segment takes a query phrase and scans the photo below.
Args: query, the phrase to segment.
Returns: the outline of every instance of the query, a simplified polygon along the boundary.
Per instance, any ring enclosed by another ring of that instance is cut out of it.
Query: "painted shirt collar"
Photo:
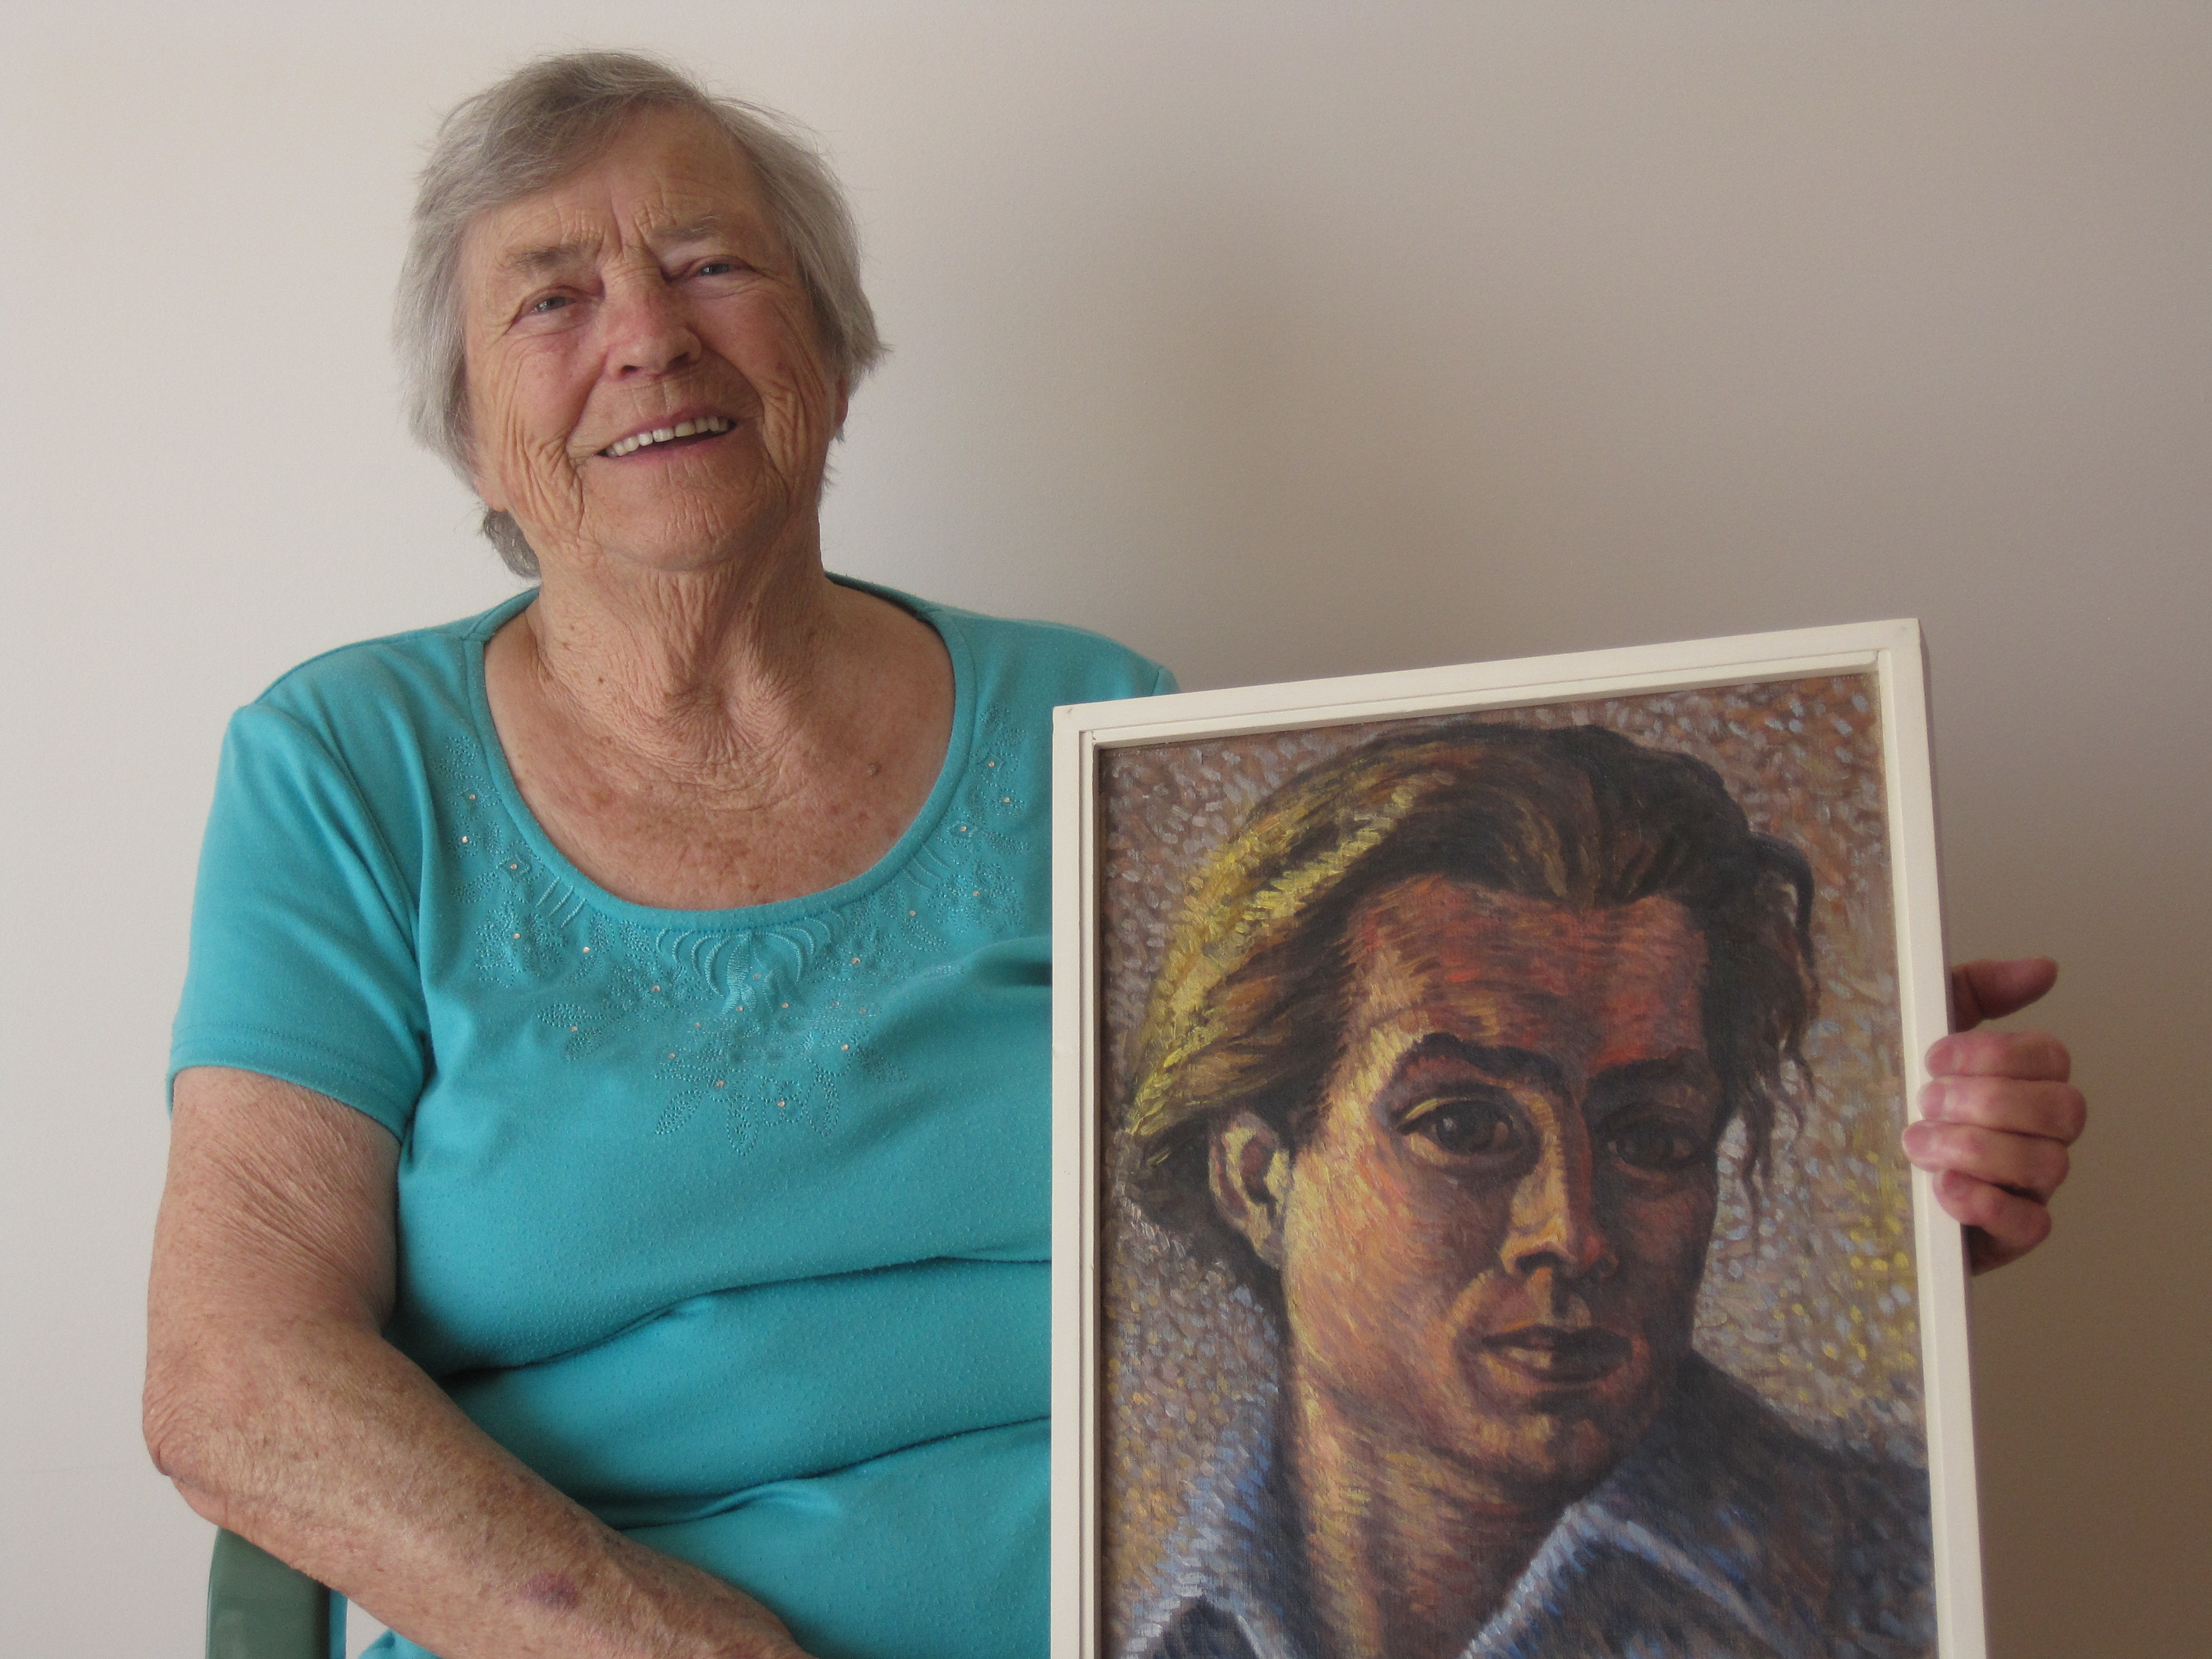
[[[1524,1659],[1584,1652],[1598,1628],[1622,1635],[1647,1626],[1651,1638],[1603,1650],[1662,1655],[1821,1656],[1926,1653],[1930,1648],[1924,1475],[1838,1457],[1787,1426],[1747,1389],[1694,1357],[1686,1363],[1670,1407],[1599,1486],[1567,1509],[1502,1606],[1463,1651],[1462,1659]],[[1221,1443],[1167,1554],[1168,1567],[1131,1626],[1127,1659],[1314,1659],[1302,1573],[1266,1574],[1263,1564],[1297,1559],[1294,1507],[1273,1453],[1279,1392],[1273,1385],[1247,1405]]]

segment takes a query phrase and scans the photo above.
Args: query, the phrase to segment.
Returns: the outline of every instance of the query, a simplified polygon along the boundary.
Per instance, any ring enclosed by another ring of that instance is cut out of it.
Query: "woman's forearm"
[[[149,1400],[149,1435],[158,1461],[197,1511],[294,1563],[447,1659],[486,1656],[786,1655],[796,1652],[766,1612],[710,1576],[626,1540],[546,1484],[477,1430],[424,1375],[372,1332],[297,1322],[211,1332],[202,1358],[156,1376]]]
[[[389,1134],[308,1091],[242,1073],[209,1072],[180,1078],[170,1182],[164,1198],[151,1290],[146,1419],[149,1449],[195,1510],[307,1571],[445,1659],[513,1659],[540,1654],[569,1659],[798,1659],[799,1651],[768,1610],[712,1575],[627,1540],[543,1480],[482,1432],[421,1370],[383,1340],[376,1328],[389,1307]]]

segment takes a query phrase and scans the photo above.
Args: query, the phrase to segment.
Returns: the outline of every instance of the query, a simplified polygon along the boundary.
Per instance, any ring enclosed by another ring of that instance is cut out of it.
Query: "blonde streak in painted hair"
[[[1139,1140],[1149,1140],[1192,1116],[1196,1104],[1182,1097],[1176,1086],[1191,1060],[1218,1044],[1225,1033],[1219,1015],[1200,1018],[1200,1011],[1213,1005],[1222,982],[1254,956],[1253,944],[1295,918],[1330,890],[1395,830],[1418,802],[1420,792],[1413,780],[1400,780],[1379,805],[1354,813],[1361,826],[1322,854],[1256,889],[1247,890],[1251,872],[1296,841],[1314,809],[1275,815],[1249,827],[1217,854],[1188,901],[1159,982],[1168,988],[1164,1000],[1156,997],[1138,1048],[1149,1062],[1130,1109],[1129,1133]],[[1238,913],[1229,927],[1205,927],[1204,923],[1233,902]]]

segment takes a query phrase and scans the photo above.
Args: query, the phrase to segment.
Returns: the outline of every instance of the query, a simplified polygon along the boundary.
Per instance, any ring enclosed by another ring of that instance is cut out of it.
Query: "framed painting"
[[[1961,1239],[1899,1146],[1926,1047],[1948,1024],[1921,638],[1914,623],[1888,623],[1063,708],[1055,738],[1054,1659],[1637,1659],[1984,1655]]]

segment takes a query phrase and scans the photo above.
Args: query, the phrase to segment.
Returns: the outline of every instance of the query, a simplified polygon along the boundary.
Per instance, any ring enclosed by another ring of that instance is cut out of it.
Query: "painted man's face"
[[[1513,1506],[1565,1502],[1602,1479],[1663,1405],[1687,1340],[1717,1201],[1714,1141],[1721,1093],[1705,1051],[1700,1009],[1706,946],[1686,909],[1668,898],[1587,912],[1433,877],[1386,889],[1353,915],[1347,940],[1356,970],[1342,1043],[1310,1140],[1292,1156],[1255,1138],[1255,1119],[1217,1134],[1214,1181],[1225,1212],[1279,1269],[1297,1378],[1370,1442],[1425,1464],[1449,1459],[1475,1496]]]

